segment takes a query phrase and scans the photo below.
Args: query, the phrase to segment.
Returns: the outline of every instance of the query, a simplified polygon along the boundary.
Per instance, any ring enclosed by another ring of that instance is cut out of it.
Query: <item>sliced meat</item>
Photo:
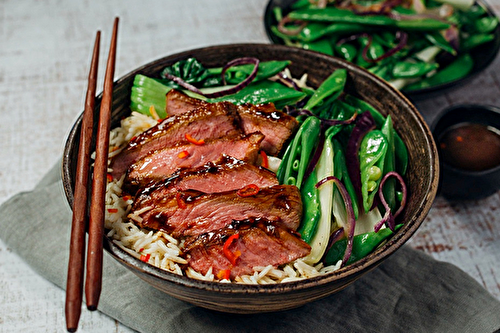
[[[196,139],[211,139],[242,134],[240,123],[240,119],[235,105],[231,103],[222,102],[220,103],[207,103],[203,106],[175,116],[167,118],[157,125],[149,129],[130,141],[125,149],[113,159],[111,166],[113,170],[112,176],[118,179],[126,172],[130,165],[142,158],[152,151],[176,145],[183,142],[187,142],[186,135],[187,134]]]
[[[169,116],[181,114],[189,111],[195,108],[209,104],[211,104],[204,101],[190,97],[187,95],[175,89],[171,89],[166,95],[166,112]]]
[[[199,168],[207,163],[220,160],[223,155],[228,155],[247,162],[251,164],[256,164],[259,152],[260,144],[263,138],[262,133],[253,133],[249,135],[234,137],[227,137],[211,140],[207,140],[204,144],[198,145],[190,143],[186,144],[180,144],[152,152],[137,162],[131,165],[127,174],[126,181],[133,186],[142,187],[153,181],[157,181],[165,178],[174,173],[177,169],[184,168]]]
[[[186,190],[195,190],[206,193],[217,193],[236,190],[251,184],[255,184],[260,188],[271,187],[279,184],[276,175],[267,169],[250,164],[230,156],[224,155],[218,162],[210,162],[198,168],[192,169],[181,169],[165,179],[143,187],[136,195],[140,201],[142,196],[147,196],[159,199],[167,193]]]
[[[247,134],[259,131],[264,134],[265,138],[262,144],[262,149],[268,154],[273,156],[277,155],[282,148],[284,144],[298,126],[297,120],[293,117],[276,109],[272,102],[267,104],[257,105],[245,104],[238,106],[238,112],[241,118],[243,131]],[[178,114],[189,111],[198,106],[211,104],[188,96],[181,92],[172,89],[167,95],[167,114]]]
[[[191,235],[197,235],[222,228],[230,224],[232,220],[242,220],[253,217],[258,218],[264,218],[274,221],[280,221],[291,229],[296,230],[300,223],[302,212],[302,203],[300,193],[296,186],[286,185],[279,185],[259,190],[257,194],[249,196],[241,196],[241,190],[208,194],[197,191],[181,191],[166,194],[162,197],[153,196],[136,198],[131,211],[140,217],[138,224],[145,228],[164,231],[171,234],[175,237],[179,237]]]
[[[270,265],[276,267],[293,261],[309,254],[311,248],[297,234],[278,223],[261,219],[251,219],[243,221],[234,221],[227,227],[216,232],[207,233],[187,240],[183,252],[187,254],[188,266],[205,275],[210,268],[215,275],[219,275],[221,271],[230,270],[230,276],[233,280],[237,276],[254,273],[253,268],[258,266],[263,267]]]
[[[275,156],[279,153],[285,143],[298,126],[297,120],[293,117],[276,109],[272,103],[268,104],[258,105],[247,104],[239,105],[238,109],[244,133],[250,133],[258,131],[264,134],[265,138],[261,145],[261,149],[270,155]]]

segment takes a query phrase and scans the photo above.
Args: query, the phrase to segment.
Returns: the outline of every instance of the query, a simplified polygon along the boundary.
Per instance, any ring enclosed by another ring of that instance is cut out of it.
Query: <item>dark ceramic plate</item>
[[[474,61],[474,66],[472,70],[466,77],[444,84],[439,85],[432,87],[407,92],[403,91],[405,95],[413,100],[420,100],[434,96],[466,84],[488,67],[497,55],[500,49],[500,26],[499,24],[494,32],[495,38],[490,42],[476,48],[470,53]],[[273,44],[284,44],[283,40],[271,32],[271,27],[277,24],[273,11],[275,7],[281,7],[284,15],[291,11],[290,5],[298,0],[270,0],[266,7],[264,15],[264,24],[267,36]],[[482,0],[475,1],[486,8],[488,15],[494,17],[495,15],[491,8]]]
[[[256,57],[262,60],[292,60],[291,71],[294,76],[298,77],[307,72],[311,86],[318,86],[334,69],[345,68],[348,72],[346,91],[372,104],[385,115],[390,114],[396,128],[409,150],[409,167],[406,177],[409,193],[408,203],[401,218],[404,225],[388,242],[360,261],[329,274],[301,281],[272,285],[243,285],[201,281],[167,272],[145,263],[131,256],[106,238],[104,242],[106,251],[114,258],[151,285],[172,296],[200,306],[226,312],[246,313],[267,312],[294,308],[339,291],[378,265],[396,251],[411,237],[421,224],[430,209],[437,190],[439,168],[436,149],[431,132],[414,106],[399,92],[377,77],[349,63],[314,52],[279,45],[261,44],[239,44],[217,46],[192,50],[168,56],[145,65],[124,76],[115,83],[113,99],[112,127],[118,126],[121,118],[130,114],[130,91],[135,74],[140,74],[157,77],[163,68],[188,57],[195,57],[206,66],[222,66],[232,59],[244,56]],[[66,142],[63,158],[63,183],[68,202],[72,206],[75,175],[79,137],[82,118],[81,116],[74,125]],[[101,96],[96,100],[96,108],[99,108]]]

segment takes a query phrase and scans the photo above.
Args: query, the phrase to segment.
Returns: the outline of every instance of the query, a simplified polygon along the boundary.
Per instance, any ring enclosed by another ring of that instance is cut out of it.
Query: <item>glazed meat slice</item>
[[[152,152],[137,162],[131,165],[127,173],[126,182],[133,186],[142,187],[153,181],[157,181],[165,178],[173,174],[177,169],[184,168],[199,168],[207,163],[220,160],[223,155],[228,155],[247,162],[251,164],[256,164],[260,145],[263,138],[262,133],[253,133],[249,135],[234,137],[227,137],[206,141],[200,145],[190,143],[177,145]]]
[[[300,238],[298,234],[286,228],[282,224],[262,219],[250,219],[243,221],[234,221],[227,227],[216,232],[207,233],[187,240],[183,252],[187,255],[188,265],[202,274],[206,274],[211,267],[214,275],[219,275],[220,271],[230,270],[230,276],[233,280],[237,276],[254,273],[253,268],[257,266],[264,267],[270,265],[276,267],[293,261],[309,254],[310,246]]]
[[[276,175],[267,169],[250,164],[230,156],[224,155],[217,163],[210,162],[196,169],[181,169],[165,179],[143,187],[136,195],[140,201],[142,196],[147,196],[159,199],[167,193],[188,190],[195,190],[206,193],[217,193],[240,189],[251,184],[255,184],[260,188],[270,187],[279,184]]]
[[[149,129],[129,142],[126,148],[118,155],[113,160],[111,166],[113,170],[112,176],[118,179],[126,172],[130,165],[139,160],[152,151],[176,145],[183,142],[187,142],[186,135],[187,134],[196,139],[209,139],[218,138],[226,136],[234,136],[242,133],[240,122],[236,107],[230,103],[223,102],[219,103],[210,103],[179,115],[167,118],[157,125]]]
[[[241,124],[245,133],[250,133],[258,131],[264,134],[265,138],[261,145],[261,149],[270,155],[275,156],[279,153],[285,143],[299,125],[295,118],[284,113],[276,109],[272,103],[270,104],[256,105],[248,104],[238,105],[238,111],[241,118]]]
[[[273,156],[277,155],[282,148],[284,144],[297,127],[298,123],[295,118],[284,113],[276,109],[273,103],[258,105],[244,104],[237,107],[238,112],[241,118],[241,123],[243,130],[246,134],[258,131],[264,134],[265,137],[261,145],[263,150],[268,154]],[[188,96],[179,91],[171,90],[167,95],[167,114],[179,114],[188,111],[197,106],[211,104]]]
[[[195,108],[209,104],[211,104],[204,101],[190,97],[187,95],[175,89],[171,89],[166,95],[166,112],[169,116],[181,114],[189,111]]]
[[[145,228],[164,231],[177,237],[197,235],[222,228],[230,224],[232,220],[243,220],[251,217],[264,218],[274,221],[280,221],[290,229],[296,230],[299,225],[302,213],[302,203],[300,193],[296,186],[286,185],[280,185],[261,189],[255,195],[242,195],[240,190],[208,194],[192,190],[167,193],[163,196],[146,196],[136,197],[132,210],[133,214],[141,218],[135,218],[140,226]]]

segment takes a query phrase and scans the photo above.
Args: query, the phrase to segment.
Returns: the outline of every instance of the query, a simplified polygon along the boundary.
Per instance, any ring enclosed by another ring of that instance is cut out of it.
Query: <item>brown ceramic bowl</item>
[[[205,308],[234,313],[253,313],[277,311],[297,307],[332,294],[346,287],[364,274],[369,272],[395,252],[411,237],[422,223],[430,208],[436,194],[439,170],[436,147],[431,133],[423,119],[414,106],[400,93],[370,73],[346,62],[314,52],[278,45],[256,44],[240,44],[216,46],[197,49],[176,54],[154,61],[135,70],[118,80],[115,84],[112,119],[112,127],[117,126],[121,118],[129,114],[129,96],[134,76],[139,73],[151,76],[158,75],[163,68],[188,57],[195,57],[206,66],[221,66],[235,58],[246,56],[256,57],[262,60],[292,60],[291,70],[294,77],[299,77],[304,73],[308,73],[310,85],[317,86],[335,69],[344,68],[348,71],[346,91],[372,104],[384,114],[390,114],[399,133],[409,150],[409,166],[406,179],[409,190],[408,203],[400,220],[404,225],[390,240],[371,254],[357,262],[332,273],[302,281],[270,285],[253,285],[229,284],[201,281],[167,272],[145,263],[133,257],[115,245],[108,239],[104,239],[105,249],[110,255],[147,282],[162,291],[177,298]],[[68,202],[72,206],[78,142],[82,117],[80,117],[71,131],[66,143],[63,159],[63,181]],[[100,95],[96,103],[96,109],[100,104]]]

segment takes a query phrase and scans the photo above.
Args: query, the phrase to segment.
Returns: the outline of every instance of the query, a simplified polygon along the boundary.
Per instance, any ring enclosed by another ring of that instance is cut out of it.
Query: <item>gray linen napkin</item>
[[[453,265],[437,261],[424,254],[405,246],[378,267],[341,292],[297,309],[277,313],[253,315],[229,315],[197,307],[170,297],[151,287],[105,254],[102,295],[100,299],[99,310],[126,325],[141,332],[258,332],[272,330],[276,332],[491,332],[500,329],[500,303],[468,275]],[[0,238],[45,278],[62,288],[66,285],[67,264],[71,218],[71,213],[63,193],[60,175],[60,165],[56,165],[34,189],[14,196],[0,207]]]

